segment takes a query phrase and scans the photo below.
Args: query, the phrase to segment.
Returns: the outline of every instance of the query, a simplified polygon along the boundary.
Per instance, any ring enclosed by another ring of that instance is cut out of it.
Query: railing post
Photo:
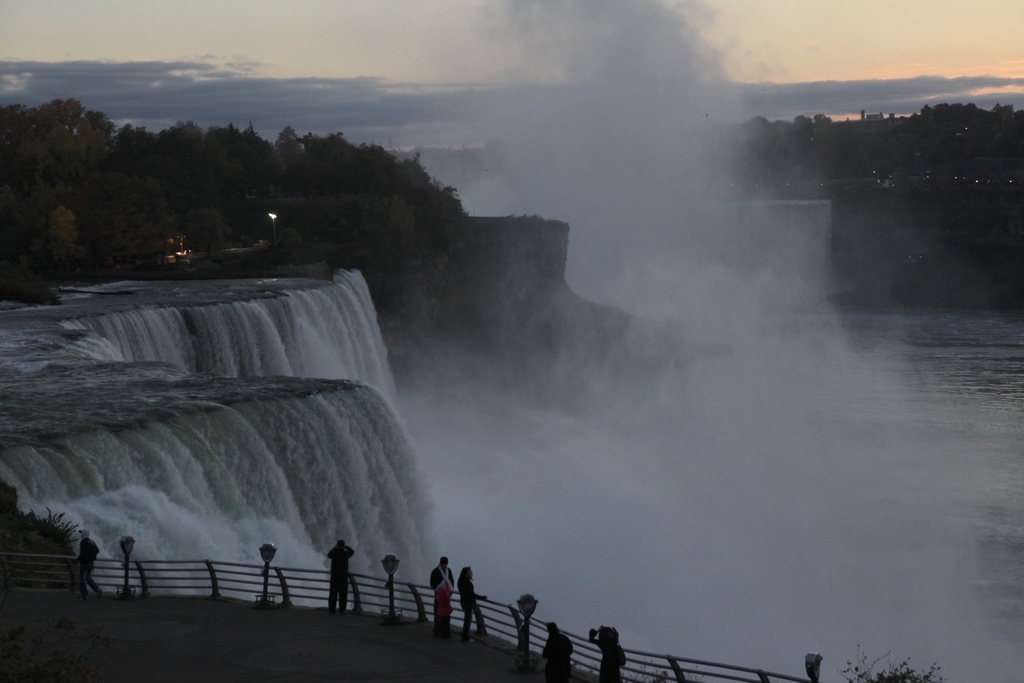
[[[3,581],[4,591],[12,589],[9,584],[10,582],[9,572],[8,568],[7,563],[4,558],[4,556],[0,555],[0,567],[2,567]]]
[[[282,599],[281,607],[291,606],[291,605],[287,583],[284,575],[281,569],[277,567],[273,567],[276,573],[281,587]]]
[[[473,608],[477,623],[477,635],[487,635],[487,633],[483,615],[478,603],[474,603]]]
[[[71,592],[75,592],[78,586],[77,576],[74,570],[74,566],[70,557],[64,559],[69,573],[69,582],[70,586],[69,589]]]
[[[424,603],[416,587],[413,583],[406,583],[416,603],[418,614],[417,623],[424,623],[428,621]]]
[[[519,611],[511,605],[507,606],[514,621],[516,627],[517,633],[521,631],[522,627],[522,620]]]
[[[761,670],[757,670],[757,674],[761,682],[762,683],[772,683],[765,672]]]
[[[353,574],[349,573],[348,577],[350,585],[352,589],[353,599],[353,613],[358,614],[362,614],[362,602],[358,584]]]
[[[678,683],[688,683],[688,681],[678,662],[675,658],[669,656],[666,658],[673,670]]]
[[[140,560],[133,560],[140,578],[141,588],[141,597],[145,598],[150,596],[148,588],[148,584],[147,577],[142,564]]]
[[[209,572],[211,581],[211,592],[210,599],[220,598],[219,587],[215,570],[211,561],[207,559],[205,563]]]

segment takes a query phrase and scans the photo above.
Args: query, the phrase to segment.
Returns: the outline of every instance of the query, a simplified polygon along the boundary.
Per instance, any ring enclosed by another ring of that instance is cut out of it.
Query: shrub
[[[110,640],[92,632],[79,632],[74,621],[67,618],[60,618],[48,622],[42,632],[24,641],[25,627],[18,627],[0,632],[0,681],[16,681],[20,683],[93,683],[100,680],[98,669],[91,661],[92,656],[101,650],[109,648]]]
[[[23,260],[16,266],[6,261],[0,261],[0,300],[12,300],[26,303],[47,304],[54,304],[59,303],[59,299],[47,285],[32,274]]]
[[[927,670],[919,671],[911,668],[908,658],[898,662],[891,657],[891,653],[887,653],[881,657],[869,661],[868,656],[858,648],[856,660],[852,662],[847,660],[847,667],[840,672],[849,683],[942,683],[946,680],[939,674],[940,667],[933,663]],[[875,668],[885,659],[885,666],[876,672]]]
[[[47,509],[47,517],[41,517],[32,512],[22,512],[18,507],[16,488],[0,480],[0,547],[11,552],[25,552],[62,555],[72,553],[77,525],[65,520],[65,513],[55,513]]]

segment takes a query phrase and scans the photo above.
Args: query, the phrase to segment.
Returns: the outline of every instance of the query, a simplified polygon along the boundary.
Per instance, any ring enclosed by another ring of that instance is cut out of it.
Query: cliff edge
[[[632,325],[632,317],[619,310],[591,302],[571,292],[564,279],[569,243],[569,225],[561,221],[522,216],[469,218],[455,228],[448,258],[391,272],[364,273],[375,300],[396,379],[400,384],[485,382],[501,389],[560,399],[571,396],[594,370],[615,361]]]

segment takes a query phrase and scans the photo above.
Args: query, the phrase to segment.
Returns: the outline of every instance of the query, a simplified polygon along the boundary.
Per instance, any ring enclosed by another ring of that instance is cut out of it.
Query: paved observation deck
[[[17,589],[10,592],[0,615],[0,625],[4,630],[27,625],[26,641],[49,621],[68,616],[82,630],[98,631],[113,642],[110,648],[96,657],[104,682],[145,681],[152,683],[197,683],[207,681],[250,683],[294,681],[416,681],[425,683],[463,681],[491,682],[524,681],[524,676],[514,673],[513,646],[490,636],[481,636],[468,643],[460,642],[457,623],[453,640],[435,639],[428,624],[411,623],[392,627],[381,626],[379,617],[329,614],[325,609],[294,607],[287,609],[257,610],[248,602],[177,597],[160,597],[123,601],[106,593],[102,599],[77,600],[77,593],[65,590]]]
[[[431,588],[370,575],[349,573],[351,612],[345,616],[326,613],[329,574],[326,570],[205,560],[132,560],[127,563],[97,558],[94,576],[107,598],[77,602],[77,565],[73,556],[0,552],[0,571],[7,594],[6,605],[0,612],[0,629],[29,626],[24,642],[31,643],[32,635],[63,616],[71,619],[85,632],[99,632],[113,641],[102,671],[107,681],[135,680],[141,671],[147,681],[282,681],[286,680],[381,681],[496,681],[523,680],[515,666],[532,671],[546,640],[546,622],[530,615],[532,608],[481,599],[474,605],[475,627],[472,643],[434,639],[428,626]],[[807,678],[734,665],[627,648],[622,680],[649,682],[723,680],[745,683],[814,683]],[[572,661],[574,679],[596,680],[601,651],[584,637],[563,630],[574,646]],[[392,607],[404,617],[402,625],[383,627],[379,621]],[[804,663],[820,665],[820,654],[808,653]],[[461,605],[451,617],[456,630],[461,623]],[[140,599],[116,600],[118,591]],[[529,655],[514,650],[529,643]],[[253,609],[256,603],[273,609]]]

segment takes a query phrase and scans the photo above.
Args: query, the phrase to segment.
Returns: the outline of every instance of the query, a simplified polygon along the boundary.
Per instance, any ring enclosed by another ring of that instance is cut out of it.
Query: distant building
[[[861,111],[860,122],[870,130],[878,130],[887,129],[906,120],[905,116],[896,117],[895,113],[889,113],[887,117],[882,111],[877,114],[869,113],[862,109]]]

